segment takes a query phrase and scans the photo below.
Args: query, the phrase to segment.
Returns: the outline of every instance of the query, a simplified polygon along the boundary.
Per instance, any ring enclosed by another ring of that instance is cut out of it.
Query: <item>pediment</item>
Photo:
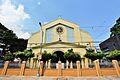
[[[70,22],[61,18],[59,18],[57,19],[41,26],[43,27],[41,28],[45,29],[58,25],[64,25],[68,26],[72,28],[79,28],[79,25],[72,22]]]

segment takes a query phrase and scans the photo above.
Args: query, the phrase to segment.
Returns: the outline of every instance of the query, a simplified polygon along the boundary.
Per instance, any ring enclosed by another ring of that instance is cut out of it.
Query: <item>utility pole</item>
[[[38,72],[37,76],[40,77],[40,62],[42,55],[42,46],[44,33],[42,29],[42,26],[40,21],[39,24],[41,28],[42,34],[41,32],[41,36],[40,49],[40,53],[38,57]]]

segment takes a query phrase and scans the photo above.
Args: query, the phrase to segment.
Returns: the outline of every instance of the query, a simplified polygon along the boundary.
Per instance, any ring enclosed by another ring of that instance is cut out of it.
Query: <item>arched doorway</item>
[[[62,61],[60,62],[65,63],[66,60],[65,59],[63,55],[64,55],[64,52],[60,51],[55,51],[53,54],[57,57],[53,59],[52,62],[56,62],[57,63],[58,61]]]

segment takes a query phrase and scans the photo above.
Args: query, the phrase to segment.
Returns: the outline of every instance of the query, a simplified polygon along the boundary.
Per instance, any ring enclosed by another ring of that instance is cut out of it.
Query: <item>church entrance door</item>
[[[55,57],[53,61],[52,59],[52,62],[56,62],[57,63],[58,61],[62,61],[60,62],[65,63],[66,60],[65,59],[63,55],[64,55],[64,52],[60,51],[56,51],[52,54],[55,54],[56,58]]]

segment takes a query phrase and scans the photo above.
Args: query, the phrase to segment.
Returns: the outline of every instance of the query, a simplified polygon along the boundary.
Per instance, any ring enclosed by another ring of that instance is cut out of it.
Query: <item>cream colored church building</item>
[[[40,43],[42,43],[42,51],[43,53],[46,49],[47,52],[52,54],[56,52],[62,52],[60,53],[64,52],[63,53],[67,51],[67,50],[72,48],[74,52],[80,54],[82,58],[81,63],[82,61],[82,67],[88,67],[88,59],[84,58],[84,56],[86,53],[86,48],[89,47],[93,47],[92,41],[93,42],[92,38],[89,33],[83,30],[81,30],[79,25],[75,23],[65,20],[61,18],[59,18],[46,24],[44,24],[40,26],[40,30],[37,32],[32,34],[32,35],[28,40],[28,46],[27,44],[28,49],[32,49],[35,54],[36,57],[40,52],[41,50],[40,44],[41,45]]]

